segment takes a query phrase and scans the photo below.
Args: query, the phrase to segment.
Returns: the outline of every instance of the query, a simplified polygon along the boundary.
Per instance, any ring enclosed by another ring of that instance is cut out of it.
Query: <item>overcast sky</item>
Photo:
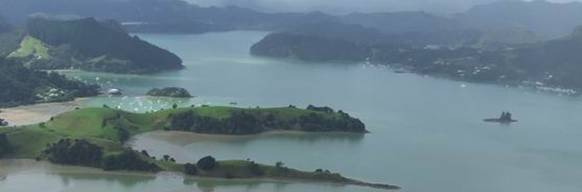
[[[464,11],[474,5],[496,1],[498,0],[187,0],[203,6],[218,5],[235,5],[265,11],[277,12],[288,11],[300,12],[317,10],[332,13],[367,12],[384,12],[410,10],[422,10],[432,12],[447,13]],[[574,0],[550,0],[554,2],[569,2]]]

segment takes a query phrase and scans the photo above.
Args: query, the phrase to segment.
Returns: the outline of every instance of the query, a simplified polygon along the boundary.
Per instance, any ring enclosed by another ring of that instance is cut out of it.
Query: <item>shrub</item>
[[[197,169],[196,165],[190,163],[186,163],[184,166],[184,173],[188,175],[196,175],[198,173],[198,169]]]
[[[214,169],[218,164],[215,158],[211,156],[207,156],[201,159],[197,162],[197,167],[201,169],[206,171]]]
[[[148,161],[140,156],[140,153],[130,150],[125,150],[121,153],[116,155],[111,155],[104,158],[102,166],[103,170],[120,170],[141,171],[150,171],[155,172],[161,170],[157,165]]]
[[[47,156],[48,160],[54,163],[61,164],[72,165],[95,166],[99,166],[103,155],[102,148],[85,140],[81,140],[61,139],[57,143],[49,144],[47,148],[42,153]]]

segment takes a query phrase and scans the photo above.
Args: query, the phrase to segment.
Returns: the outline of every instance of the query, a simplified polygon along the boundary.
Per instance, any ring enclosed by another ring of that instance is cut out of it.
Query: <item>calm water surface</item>
[[[138,136],[130,143],[137,149],[145,149],[158,156],[169,154],[181,162],[190,162],[210,154],[220,159],[252,159],[258,162],[272,164],[282,160],[287,166],[308,170],[322,168],[340,172],[344,175],[364,180],[402,185],[405,191],[416,192],[538,192],[578,192],[582,190],[582,127],[582,99],[543,94],[516,88],[506,88],[499,86],[464,83],[409,74],[395,74],[384,68],[362,65],[326,64],[308,64],[249,57],[248,47],[265,36],[264,32],[229,32],[200,35],[139,35],[144,39],[175,52],[183,58],[187,70],[146,76],[111,75],[94,73],[70,72],[69,76],[115,88],[121,88],[127,97],[98,97],[86,101],[88,106],[100,106],[104,104],[140,112],[169,107],[174,103],[186,106],[193,104],[227,105],[236,101],[240,107],[261,106],[286,106],[290,104],[305,106],[309,104],[326,105],[346,111],[364,121],[371,133],[363,136],[339,134],[328,135],[316,134],[279,134],[250,137],[222,137],[216,138],[187,134],[154,133]],[[124,191],[278,191],[369,191],[371,189],[302,183],[292,184],[253,182],[206,181],[202,185],[194,181],[185,183],[182,178],[160,176],[150,179],[125,177],[47,174],[46,168],[30,168],[8,173],[4,181],[0,181],[0,191],[37,191],[33,186],[22,184],[33,179],[47,191],[74,191],[78,189],[119,192]],[[187,88],[197,98],[189,99],[160,99],[141,96],[151,87],[177,86]],[[509,126],[483,123],[480,119],[497,116],[503,110],[511,111],[520,122]]]

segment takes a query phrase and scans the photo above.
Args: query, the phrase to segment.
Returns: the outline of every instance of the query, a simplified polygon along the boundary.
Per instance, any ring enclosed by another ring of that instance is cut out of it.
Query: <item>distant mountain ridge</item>
[[[525,1],[511,0],[507,0],[476,6],[467,11],[454,16],[455,20],[466,25],[479,28],[521,28],[533,31],[547,38],[554,38],[567,35],[577,26],[582,24],[582,2],[554,3],[543,0]]]
[[[129,24],[125,26],[129,31],[142,32],[182,33],[199,33],[217,31],[242,30],[262,30],[281,31],[299,25],[307,23],[332,21],[349,24],[357,24],[369,28],[374,28],[388,34],[415,32],[427,32],[461,30],[528,31],[534,32],[546,38],[551,38],[566,35],[576,26],[582,24],[578,18],[582,18],[582,3],[553,3],[539,0],[529,2],[513,0],[497,2],[475,6],[470,10],[447,17],[435,15],[419,11],[383,13],[355,13],[346,15],[334,16],[319,12],[303,13],[266,13],[250,9],[231,6],[227,7],[202,7],[179,0],[50,0],[0,0],[0,12],[4,13],[8,20],[15,23],[23,23],[28,15],[41,12],[59,15],[79,15],[85,17],[94,17],[104,19],[114,19]]]
[[[425,42],[423,37],[410,33],[398,35],[386,35],[378,37],[364,33],[345,33],[354,30],[337,30],[338,26],[333,27],[322,25],[316,30],[310,27],[306,30],[291,30],[287,32],[276,32],[270,34],[259,42],[252,46],[251,53],[257,56],[280,58],[288,58],[314,62],[341,61],[355,63],[367,62],[385,65],[416,73],[443,76],[466,81],[511,84],[523,84],[546,87],[545,86],[582,90],[582,58],[579,53],[582,48],[582,25],[566,37],[546,41],[513,45],[501,44],[497,46],[447,46],[426,44],[438,42],[438,33],[429,33]],[[468,45],[480,43],[482,36],[470,34],[445,34],[443,42],[451,42],[455,40],[462,44]],[[360,27],[361,31],[373,32]]]

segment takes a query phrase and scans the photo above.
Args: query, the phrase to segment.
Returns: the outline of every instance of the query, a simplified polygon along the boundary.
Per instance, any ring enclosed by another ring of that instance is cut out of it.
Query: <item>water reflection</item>
[[[108,183],[113,185],[117,185],[121,186],[125,188],[131,188],[137,185],[144,185],[150,183],[156,179],[156,175],[144,175],[140,174],[124,175],[97,173],[74,173],[58,172],[58,169],[56,173],[49,173],[49,174],[61,179],[63,185],[68,187],[73,186],[72,184],[80,182],[95,182]]]
[[[344,149],[349,148],[359,148],[363,140],[367,135],[363,134],[331,133],[328,134],[316,133],[282,132],[277,132],[269,133],[253,136],[235,136],[213,135],[196,134],[184,132],[172,132],[160,131],[139,135],[133,138],[129,143],[135,150],[146,150],[152,155],[160,157],[167,154],[173,157],[180,162],[195,162],[201,157],[207,155],[212,155],[220,159],[245,159],[249,158],[254,159],[259,157],[267,151],[263,150],[261,154],[256,154],[258,151],[249,150],[259,146],[273,146],[271,155],[275,158],[277,153],[292,152],[285,149],[295,149],[291,146],[297,145],[306,146],[305,151],[308,152],[317,148],[308,148],[318,146],[327,146],[340,148]],[[274,159],[262,163],[275,163]]]
[[[278,192],[311,191],[370,191],[369,189],[358,187],[321,183],[314,183],[292,182],[257,180],[236,180],[184,177],[180,174],[163,172],[155,175],[146,175],[139,173],[116,173],[104,172],[100,170],[80,167],[62,166],[47,163],[28,160],[2,160],[0,163],[0,175],[5,175],[0,182],[0,191],[13,192],[34,192],[38,191],[51,192],[101,192],[105,191],[112,192],[215,192],[219,191],[224,192],[256,191],[261,192],[274,191]]]

